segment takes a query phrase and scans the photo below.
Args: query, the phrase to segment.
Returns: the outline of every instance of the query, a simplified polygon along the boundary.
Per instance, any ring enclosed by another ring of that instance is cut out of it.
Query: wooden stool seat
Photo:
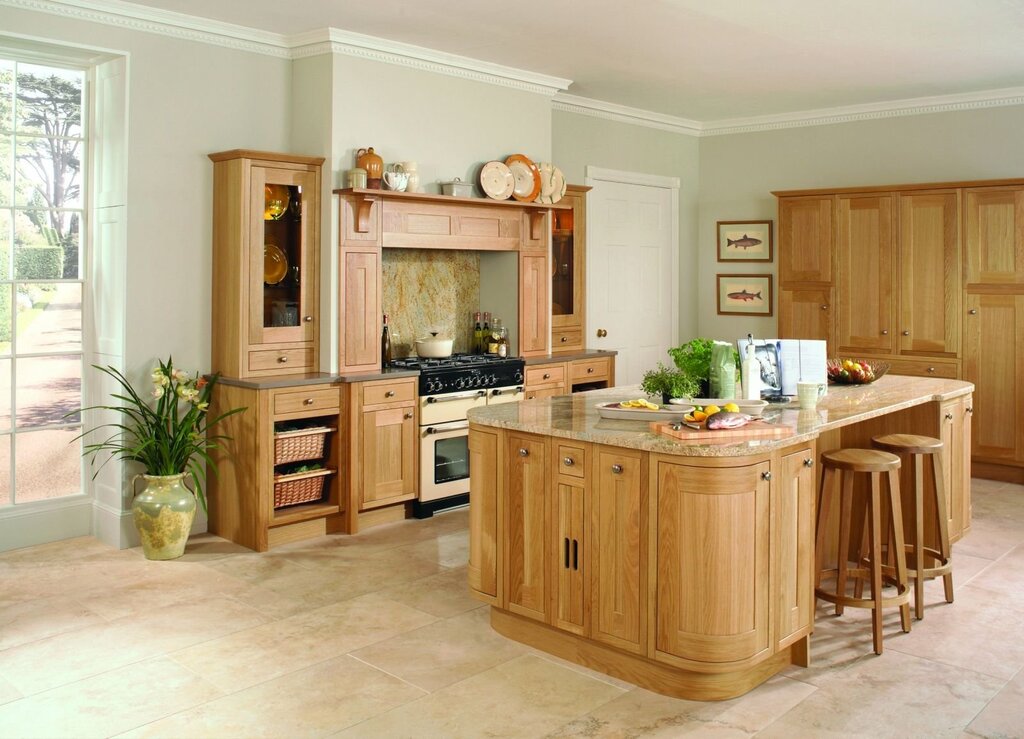
[[[874,653],[882,654],[882,608],[899,606],[902,631],[910,632],[909,595],[904,538],[899,493],[900,457],[884,451],[867,449],[839,449],[821,454],[822,471],[816,532],[816,559],[815,596],[835,604],[835,613],[840,616],[846,606],[871,609]],[[863,520],[866,546],[858,542],[855,551],[851,539],[851,526],[854,522],[854,476],[860,473],[870,474],[870,485],[863,514],[858,511],[858,522]],[[837,563],[835,568],[824,568],[825,546],[830,507],[836,494],[834,482],[839,482],[839,535]],[[881,479],[884,475],[887,482],[890,518],[888,551],[895,561],[891,574],[883,573],[882,554],[882,491]],[[833,593],[821,587],[822,577],[834,575],[836,580]],[[884,582],[897,586],[895,595],[882,596]],[[871,598],[862,597],[862,584],[866,580],[870,582]],[[855,581],[854,596],[846,595],[848,577]],[[856,566],[849,566],[852,552]]]
[[[887,452],[871,449],[852,449],[840,449],[822,453],[821,457],[823,466],[855,472],[887,472],[898,469],[901,465],[898,457]]]
[[[951,604],[954,600],[952,576],[951,548],[948,531],[947,512],[941,456],[944,442],[933,437],[905,434],[890,434],[872,438],[872,443],[879,449],[889,453],[910,455],[913,459],[911,467],[913,482],[913,520],[914,542],[904,546],[908,560],[908,575],[914,582],[914,603],[915,617],[920,620],[924,614],[924,580],[943,576],[945,600]],[[933,499],[936,516],[936,547],[926,546],[924,536],[924,456],[931,456],[933,484],[928,492]],[[925,566],[926,559],[933,566]]]

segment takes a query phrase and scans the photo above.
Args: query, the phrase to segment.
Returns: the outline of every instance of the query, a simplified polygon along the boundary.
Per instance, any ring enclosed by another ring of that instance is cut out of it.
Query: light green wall
[[[1024,176],[1024,105],[961,112],[917,115],[860,122],[700,138],[699,227],[699,334],[732,340],[751,331],[760,336],[774,336],[777,332],[776,317],[749,319],[716,315],[715,274],[720,273],[775,273],[775,264],[721,264],[716,262],[716,220],[777,219],[774,190],[983,179]],[[778,287],[775,283],[775,312],[777,316]]]
[[[680,178],[679,203],[679,285],[679,340],[684,341],[696,335],[698,321],[696,285],[693,276],[697,264],[696,253],[698,214],[699,139],[673,132],[616,122],[590,116],[554,110],[551,116],[553,162],[562,170],[569,182],[583,185],[586,166],[590,166]]]

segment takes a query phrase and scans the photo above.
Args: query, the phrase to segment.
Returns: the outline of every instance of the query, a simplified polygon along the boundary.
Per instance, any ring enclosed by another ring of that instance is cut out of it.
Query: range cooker
[[[420,518],[430,517],[434,511],[468,502],[469,484],[468,409],[485,405],[521,401],[524,397],[524,361],[520,358],[460,354],[444,359],[411,358],[395,360],[389,365],[392,369],[411,369],[420,371],[418,386],[420,427],[420,481],[419,500],[414,506],[414,515]]]

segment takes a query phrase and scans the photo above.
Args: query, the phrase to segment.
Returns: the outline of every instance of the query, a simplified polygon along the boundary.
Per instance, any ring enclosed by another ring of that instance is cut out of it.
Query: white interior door
[[[677,344],[678,320],[677,266],[678,262],[678,180],[604,171],[587,167],[587,183],[594,187],[588,196],[587,251],[587,347],[619,351],[616,360],[616,385],[639,384],[645,371],[654,368],[659,361],[668,363],[667,349]],[[647,181],[660,184],[640,184]]]

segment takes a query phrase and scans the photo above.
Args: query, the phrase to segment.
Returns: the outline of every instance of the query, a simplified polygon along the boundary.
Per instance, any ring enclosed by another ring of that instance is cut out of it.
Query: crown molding
[[[559,92],[553,97],[552,106],[554,110],[579,114],[624,123],[680,133],[693,136],[702,135],[703,126],[700,122],[656,112],[616,104],[566,93]]]
[[[550,96],[569,87],[571,80],[443,52],[432,49],[334,28],[329,28],[289,37],[289,44],[294,59],[327,53],[342,54],[502,86]]]

